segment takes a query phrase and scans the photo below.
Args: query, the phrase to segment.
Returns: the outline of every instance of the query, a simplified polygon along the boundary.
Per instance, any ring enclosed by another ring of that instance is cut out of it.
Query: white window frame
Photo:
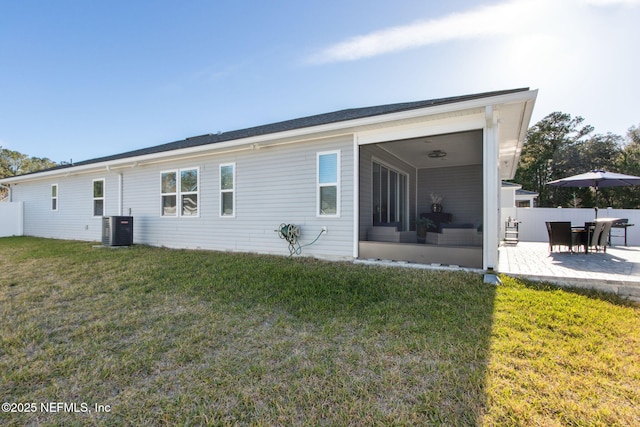
[[[160,216],[163,218],[174,218],[179,216],[178,188],[179,188],[179,170],[166,170],[160,172]],[[171,192],[163,192],[163,176],[167,174],[175,174],[175,191]],[[175,212],[173,215],[169,214],[165,214],[164,209],[164,197],[170,197],[174,196],[176,200],[175,203]]]
[[[200,201],[200,171],[199,167],[191,167],[187,168],[183,168],[179,169],[178,174],[178,188],[177,186],[178,196],[177,202],[179,209],[178,213],[180,217],[187,218],[198,218],[200,215],[201,204]],[[188,171],[193,171],[194,169],[196,172],[196,191],[182,191],[182,173]],[[196,207],[196,215],[184,215],[183,196],[186,195],[196,195],[197,200]]]
[[[106,178],[99,178],[97,179],[93,179],[92,184],[92,215],[95,217],[101,217],[105,216],[106,212]],[[95,197],[95,183],[102,181],[102,197]],[[102,215],[95,215],[95,205],[98,200],[102,200]]]
[[[406,190],[404,194],[405,202],[405,213],[403,219],[405,230],[402,231],[410,230],[409,217],[410,219],[410,208],[411,204],[409,186],[410,188],[410,174],[404,170],[394,166],[372,155],[371,162],[371,189],[372,193],[371,202],[371,212],[373,213],[374,208],[373,185],[373,178],[374,168],[373,166],[375,162],[381,167],[385,167],[388,171],[392,171],[399,175],[403,175],[406,180]],[[388,181],[390,179],[388,176]]]
[[[235,218],[237,209],[236,208],[236,165],[235,161],[230,163],[219,164],[219,195],[220,193],[219,202],[219,216],[222,218]],[[232,189],[222,189],[222,171],[224,167],[232,167]],[[224,214],[223,209],[223,195],[227,193],[232,193],[232,214]]]
[[[52,211],[58,211],[59,205],[59,187],[57,183],[51,185],[51,204],[50,206]],[[54,188],[55,190],[55,196],[54,193]],[[55,209],[54,206],[54,201],[55,203]]]
[[[340,217],[341,211],[341,154],[340,150],[334,150],[328,151],[317,152],[316,159],[316,217],[321,217],[325,218],[330,217]],[[328,155],[332,155],[336,154],[336,181],[334,182],[320,183],[320,160],[322,156]],[[321,204],[321,189],[325,187],[336,187],[336,213],[322,213]]]
[[[160,172],[160,216],[163,218],[199,218],[201,213],[200,182],[201,180],[200,167],[187,167],[185,168],[166,170]],[[188,171],[192,171],[195,170],[197,175],[197,191],[182,191],[182,173]],[[183,215],[183,195],[197,195],[197,213],[194,215]],[[163,192],[162,183],[162,175],[174,173],[176,177],[176,185],[175,192]],[[164,212],[163,198],[166,196],[175,196],[176,200],[176,210],[174,215],[165,215]]]

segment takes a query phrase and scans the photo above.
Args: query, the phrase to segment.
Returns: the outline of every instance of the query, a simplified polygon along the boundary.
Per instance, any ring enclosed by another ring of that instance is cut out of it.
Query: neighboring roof
[[[517,190],[516,191],[516,195],[525,196],[537,196],[540,195],[536,192],[527,190],[519,189]]]
[[[504,188],[516,188],[516,190],[522,187],[521,186],[520,184],[510,182],[502,181],[502,185],[500,185]]]
[[[443,105],[528,91],[530,88],[519,88],[514,89],[488,92],[428,100],[391,104],[360,108],[348,109],[305,117],[233,131],[191,137],[177,141],[118,154],[62,165],[52,168],[26,174],[22,176],[45,172],[65,169],[69,168],[142,156],[230,141],[299,129],[382,115],[435,106]]]
[[[536,192],[527,190],[523,190],[521,185],[516,183],[510,182],[502,181],[502,188],[510,188],[515,189],[515,193],[516,195],[525,196],[537,196],[540,195]]]

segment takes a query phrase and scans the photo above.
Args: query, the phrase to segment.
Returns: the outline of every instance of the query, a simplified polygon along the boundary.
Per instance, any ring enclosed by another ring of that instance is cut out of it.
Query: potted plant
[[[441,203],[443,199],[443,198],[440,194],[433,192],[432,191],[430,195],[432,204],[431,206],[432,212],[437,213],[442,212],[442,207]]]
[[[435,223],[431,220],[427,218],[420,218],[416,220],[418,242],[424,243],[426,239],[426,235],[427,231],[431,228],[435,228]]]

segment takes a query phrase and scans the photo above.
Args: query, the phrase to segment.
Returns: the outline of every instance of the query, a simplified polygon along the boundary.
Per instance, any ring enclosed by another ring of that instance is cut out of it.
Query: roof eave
[[[259,146],[296,143],[318,138],[353,133],[359,128],[387,122],[392,122],[482,107],[522,102],[525,106],[519,125],[519,131],[517,141],[515,165],[510,172],[513,177],[532,112],[537,90],[524,90],[516,92],[425,107],[336,122],[231,140],[149,154],[61,168],[1,179],[0,183],[9,184],[46,179],[51,177],[89,173],[96,171],[132,167],[143,164],[158,163],[180,158],[198,157],[216,152],[233,151],[240,149],[253,149]]]

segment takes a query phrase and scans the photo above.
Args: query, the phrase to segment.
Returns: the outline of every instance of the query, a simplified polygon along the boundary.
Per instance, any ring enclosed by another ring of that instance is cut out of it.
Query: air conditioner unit
[[[109,216],[107,217],[103,217],[102,224],[103,224],[102,231],[102,244],[106,246],[129,246],[133,244],[133,216]]]

